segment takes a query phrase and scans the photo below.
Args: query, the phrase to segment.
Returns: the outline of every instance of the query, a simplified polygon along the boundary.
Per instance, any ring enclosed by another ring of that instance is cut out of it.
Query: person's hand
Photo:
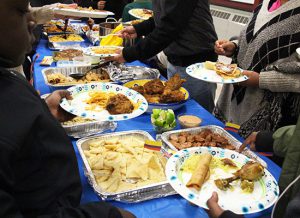
[[[129,26],[124,28],[116,34],[118,35],[118,36],[122,38],[128,39],[132,39],[137,38],[137,34],[135,28],[133,26]]]
[[[213,192],[211,198],[207,200],[207,205],[209,209],[208,213],[211,218],[217,218],[225,211],[219,206],[218,201],[218,194],[215,192]]]
[[[250,150],[255,151],[256,151],[256,145],[255,145],[258,132],[254,132],[250,134],[239,148],[239,152],[241,152],[248,146],[246,145],[250,145]]]
[[[241,86],[254,87],[259,87],[259,73],[252,71],[243,71],[243,75],[246,75],[248,78],[249,79],[239,83],[237,84]]]
[[[45,101],[51,113],[58,121],[63,122],[71,119],[75,116],[65,111],[60,107],[60,103],[62,98],[66,98],[71,101],[72,97],[68,91],[64,90],[58,90],[56,91],[55,91],[46,98]]]
[[[119,63],[123,63],[126,62],[126,61],[123,56],[122,51],[122,49],[120,49],[117,51],[117,55],[115,56],[105,58],[105,61],[115,61]]]
[[[123,218],[136,218],[136,216],[129,212],[120,208],[118,208],[118,209],[121,214]]]
[[[103,10],[105,7],[106,1],[98,1],[97,6],[99,10]]]
[[[234,53],[234,52],[236,49],[236,45],[232,42],[228,40],[217,40],[215,43],[215,53],[219,55],[223,55],[229,57],[231,57]]]

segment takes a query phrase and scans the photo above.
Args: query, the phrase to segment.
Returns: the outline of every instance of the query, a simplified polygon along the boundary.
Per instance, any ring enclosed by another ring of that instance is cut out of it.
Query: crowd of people
[[[95,202],[80,206],[81,186],[76,157],[72,144],[58,121],[70,119],[71,115],[63,111],[59,106],[60,100],[64,97],[70,98],[69,93],[62,91],[53,92],[44,102],[41,98],[16,67],[20,68],[27,56],[32,57],[35,51],[34,47],[40,35],[40,29],[36,26],[59,16],[54,13],[52,4],[61,3],[76,3],[82,6],[113,11],[116,18],[131,19],[128,15],[128,8],[146,6],[154,10],[154,17],[133,26],[126,27],[118,34],[124,38],[134,38],[144,36],[133,46],[124,48],[113,60],[118,62],[143,61],[152,57],[163,51],[167,58],[167,72],[169,78],[176,73],[187,80],[184,86],[190,93],[192,98],[223,122],[230,122],[240,125],[239,134],[246,139],[241,148],[249,144],[252,151],[272,151],[276,155],[284,158],[279,184],[282,194],[273,209],[273,217],[299,217],[300,187],[299,179],[300,169],[300,118],[300,62],[295,51],[300,45],[300,0],[263,0],[254,11],[251,19],[239,36],[237,41],[218,39],[213,23],[208,0],[154,0],[150,2],[145,0],[127,1],[119,1],[109,0],[105,1],[81,0],[76,1],[32,0],[1,0],[0,5],[0,82],[2,89],[0,96],[1,105],[0,110],[0,198],[1,204],[0,217],[135,217],[131,213],[102,202]],[[249,79],[234,85],[228,84],[224,85],[216,105],[214,104],[216,85],[195,79],[185,74],[186,67],[197,62],[217,61],[219,55],[224,55],[230,58],[242,68]],[[218,195],[214,193],[207,203],[212,218],[241,217],[229,211],[224,211],[218,204]]]

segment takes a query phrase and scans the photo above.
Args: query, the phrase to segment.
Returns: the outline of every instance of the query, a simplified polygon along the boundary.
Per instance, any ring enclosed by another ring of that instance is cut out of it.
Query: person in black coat
[[[53,114],[62,121],[66,118],[58,106],[61,98],[70,96],[66,91],[59,91],[52,94],[44,102],[30,84],[19,73],[6,69],[18,66],[23,63],[25,54],[32,49],[34,23],[28,7],[28,0],[0,0],[0,84],[1,88],[0,97],[0,173],[0,202],[1,206],[0,217],[71,217],[82,218],[93,217],[110,218],[135,217],[129,213],[103,202],[94,202],[80,206],[82,190],[76,155],[71,142],[60,124]]]

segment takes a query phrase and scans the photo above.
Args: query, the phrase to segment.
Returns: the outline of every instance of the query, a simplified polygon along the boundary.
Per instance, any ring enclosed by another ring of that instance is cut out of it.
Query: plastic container
[[[177,118],[179,123],[181,127],[182,128],[192,128],[200,126],[202,122],[202,119],[197,116],[193,115],[185,114],[181,114],[180,116],[179,114]]]

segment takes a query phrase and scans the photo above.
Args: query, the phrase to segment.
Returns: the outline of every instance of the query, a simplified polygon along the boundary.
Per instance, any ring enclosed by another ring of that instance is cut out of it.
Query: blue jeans
[[[216,88],[216,84],[212,83],[205,82],[201,80],[196,79],[190,76],[186,73],[186,67],[175,66],[169,63],[168,64],[167,71],[168,75],[168,79],[177,73],[183,78],[187,80],[186,81],[183,85],[183,87],[187,89],[189,92],[190,96],[209,112],[212,112],[215,106],[214,101]]]

